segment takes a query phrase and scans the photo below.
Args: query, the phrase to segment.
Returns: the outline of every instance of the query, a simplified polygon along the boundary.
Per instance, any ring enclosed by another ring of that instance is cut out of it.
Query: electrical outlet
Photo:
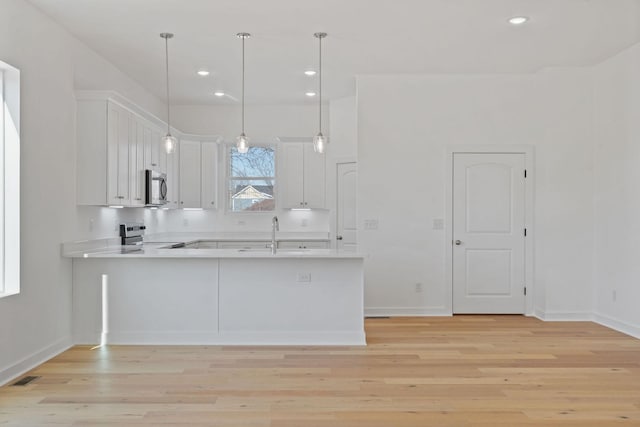
[[[303,227],[307,227],[308,225],[308,221],[305,217],[305,219],[302,219],[300,224],[302,228]]]
[[[437,219],[433,219],[433,230],[443,230],[444,228],[444,220],[439,218]]]
[[[423,289],[423,284],[421,283],[415,283],[415,293],[422,293]]]
[[[90,232],[94,230],[94,219],[90,219],[89,222],[89,230]]]
[[[298,273],[297,276],[297,282],[311,282],[311,277],[310,273]]]
[[[185,227],[189,225],[189,220],[187,218],[183,218],[183,226],[185,226]]]
[[[613,290],[612,293],[612,301],[615,302],[617,301],[617,290]]]
[[[365,219],[364,222],[364,229],[367,230],[377,230],[378,228],[379,222],[378,224],[378,219]]]

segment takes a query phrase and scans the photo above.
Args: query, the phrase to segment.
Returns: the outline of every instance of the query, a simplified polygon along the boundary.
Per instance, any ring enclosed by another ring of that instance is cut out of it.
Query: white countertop
[[[188,249],[182,248],[168,249],[155,245],[142,245],[134,248],[122,246],[77,252],[66,253],[65,257],[76,258],[365,258],[362,254],[355,252],[345,252],[332,249],[279,249],[274,256],[269,249]]]
[[[279,249],[275,255],[271,255],[271,250],[266,248],[257,249],[177,248],[173,249],[167,248],[168,244],[193,242],[198,240],[247,242],[252,241],[263,241],[267,242],[271,240],[270,233],[159,233],[143,237],[145,242],[141,245],[133,245],[121,246],[119,238],[112,238],[63,243],[62,248],[62,256],[70,258],[365,258],[361,253],[353,252],[339,251],[335,249]],[[308,233],[280,232],[276,241],[328,241],[328,233]]]

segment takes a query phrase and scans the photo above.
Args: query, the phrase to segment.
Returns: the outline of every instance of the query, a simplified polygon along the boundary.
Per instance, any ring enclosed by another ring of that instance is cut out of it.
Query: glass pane
[[[233,212],[252,212],[273,211],[275,208],[274,183],[275,179],[229,179],[228,197],[229,203],[229,210]]]
[[[264,147],[254,146],[249,148],[248,152],[244,154],[239,153],[235,147],[231,147],[230,164],[230,177],[275,177],[275,151],[273,147]]]

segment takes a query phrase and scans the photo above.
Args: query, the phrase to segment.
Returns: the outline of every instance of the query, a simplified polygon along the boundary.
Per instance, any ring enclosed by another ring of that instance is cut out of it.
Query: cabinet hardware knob
[[[337,237],[336,235],[336,240],[343,240],[343,236],[339,235]]]
[[[455,240],[454,244],[455,242],[455,246],[456,245],[458,246],[462,244],[462,241],[460,240]]]
[[[216,203],[212,201],[211,204],[212,205],[214,205]]]

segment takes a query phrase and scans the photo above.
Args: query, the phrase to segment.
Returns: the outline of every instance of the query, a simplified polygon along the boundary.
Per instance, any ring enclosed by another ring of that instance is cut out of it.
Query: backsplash
[[[76,234],[72,240],[82,240],[104,238],[118,236],[118,225],[123,222],[144,222],[147,227],[147,233],[172,232],[254,232],[269,231],[271,227],[271,219],[274,214],[278,216],[281,231],[294,232],[329,232],[330,212],[326,210],[298,211],[284,210],[270,214],[265,213],[251,214],[232,214],[216,211],[201,210],[193,211],[152,209],[144,208],[126,208],[120,209],[104,207],[82,206],[77,206],[77,214],[78,218]]]

